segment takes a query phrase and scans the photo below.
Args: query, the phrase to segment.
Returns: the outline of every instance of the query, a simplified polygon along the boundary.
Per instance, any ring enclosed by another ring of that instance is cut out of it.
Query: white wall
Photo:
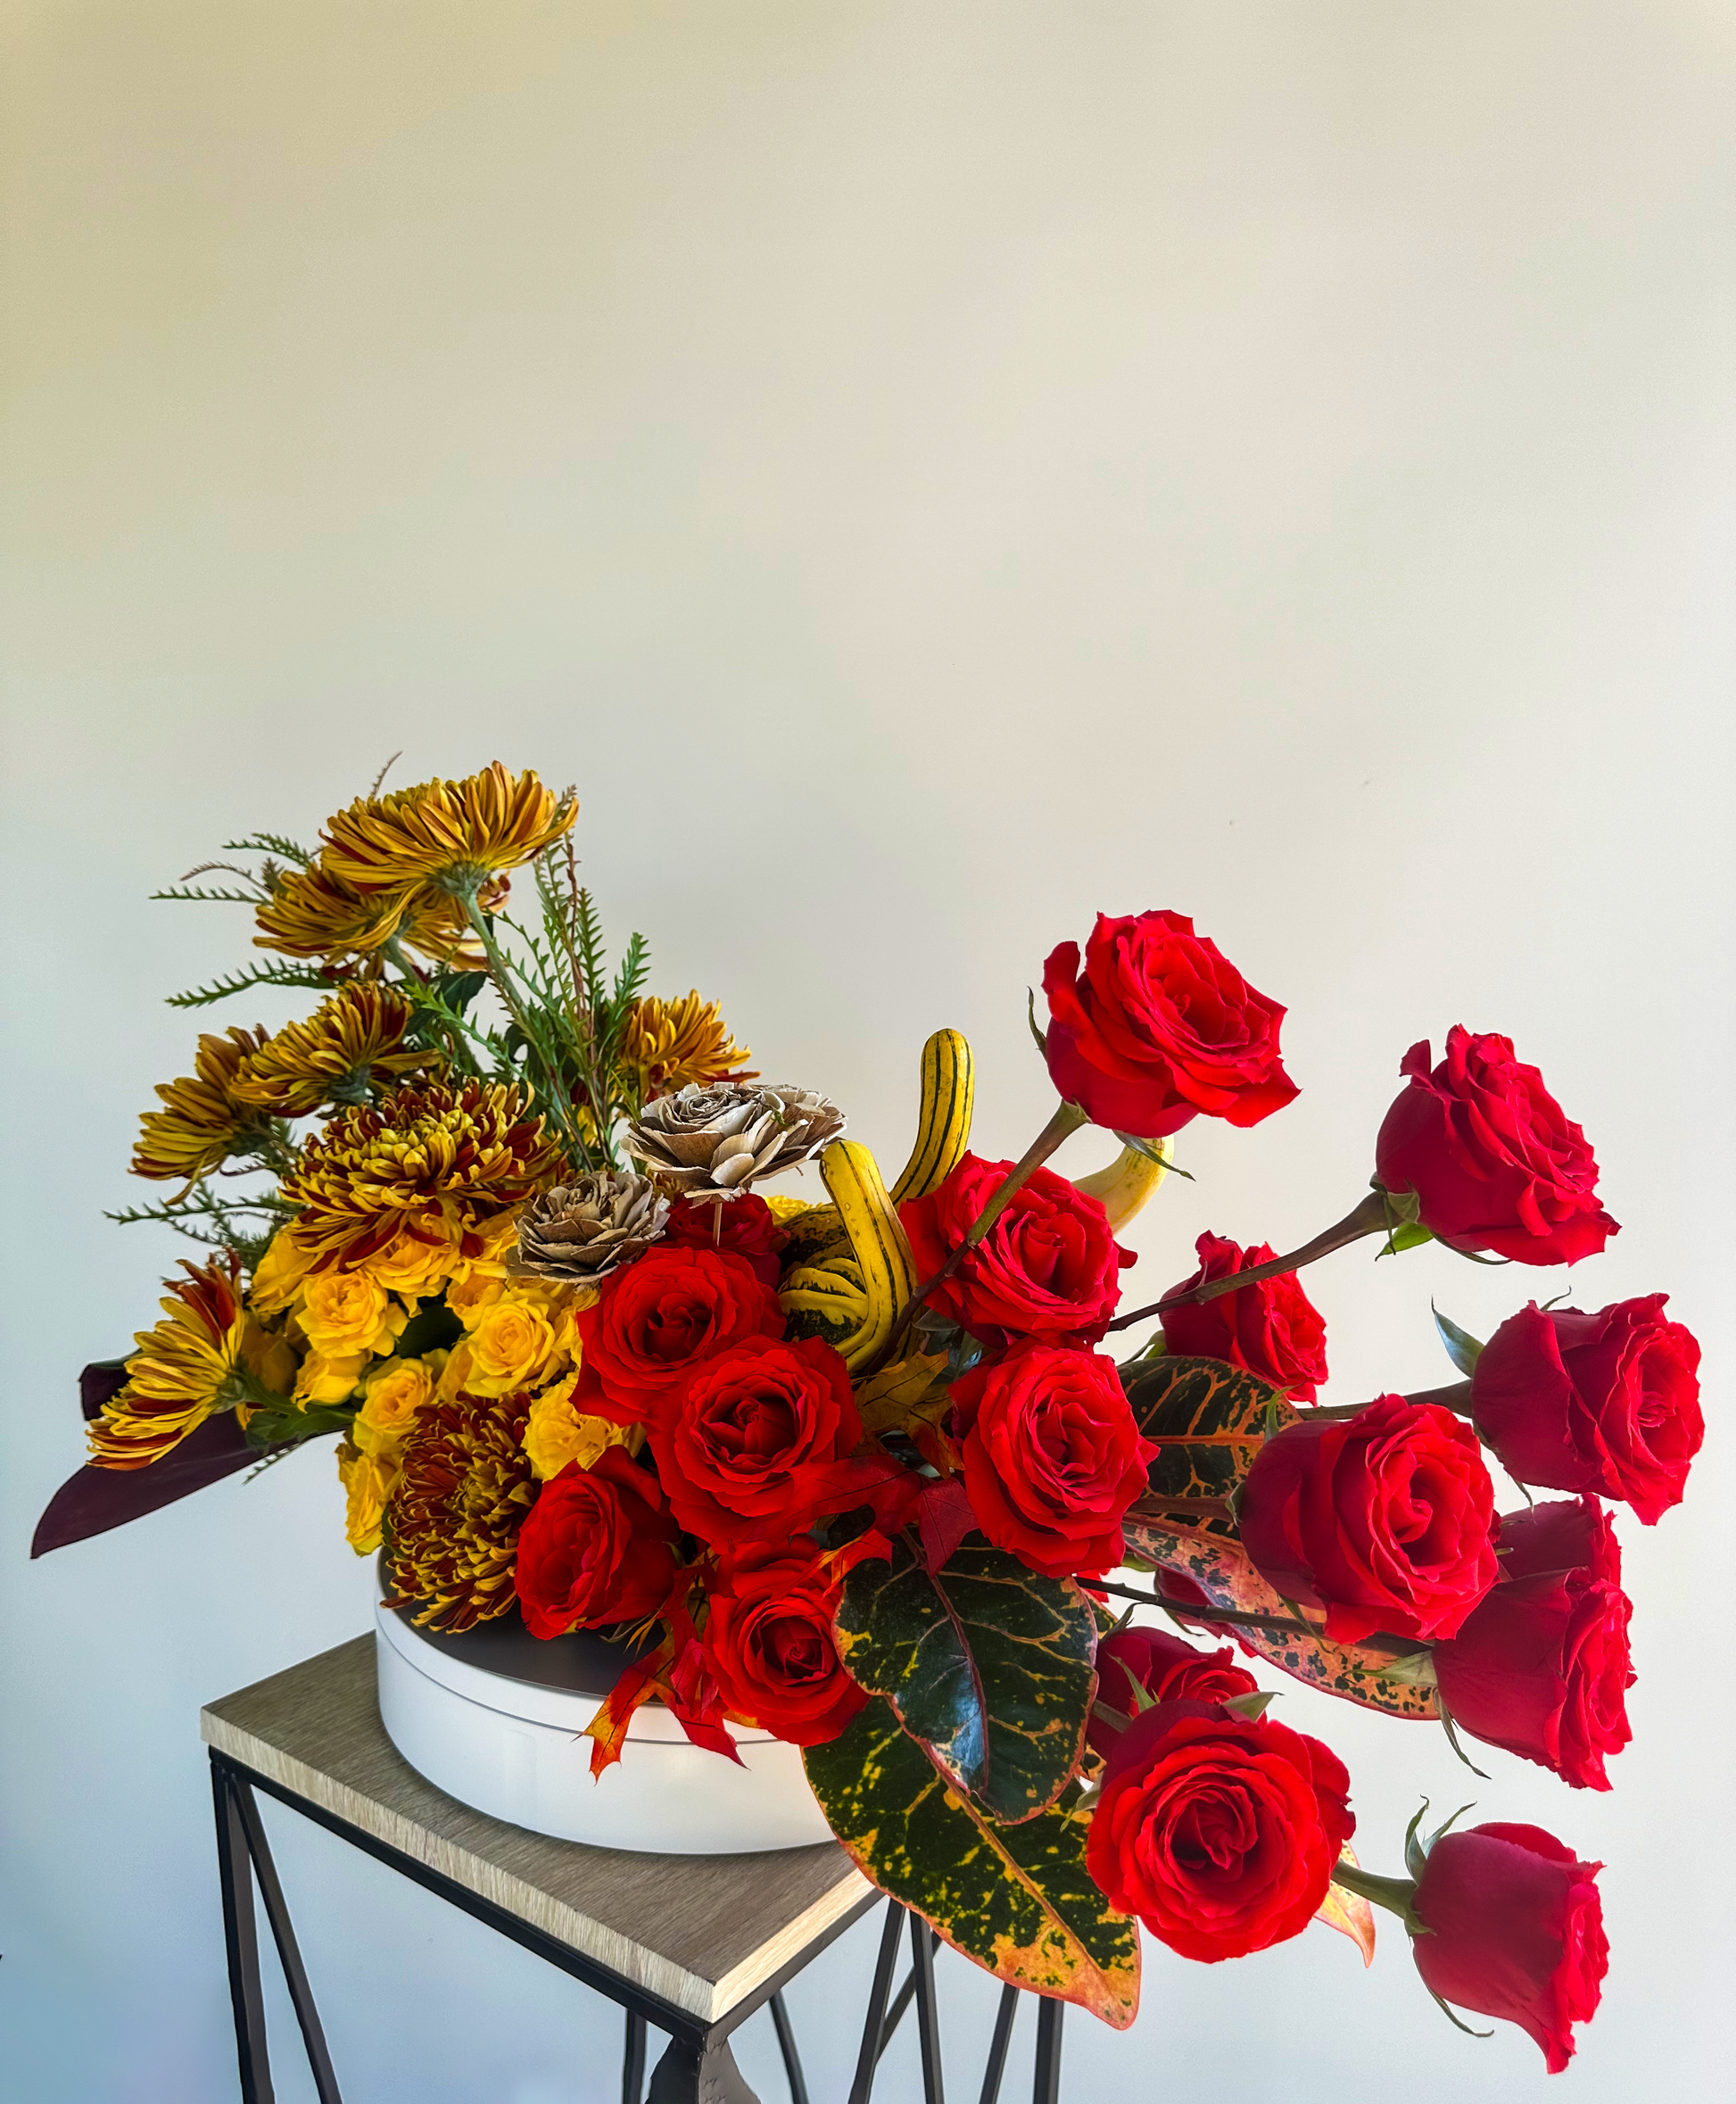
[[[980,1137],[1016,1152],[1046,1108],[1023,988],[1096,907],[1177,905],[1290,1006],[1289,1064],[1303,1093],[1251,1135],[1202,1123],[1137,1241],[1160,1288],[1188,1267],[1192,1236],[1298,1239],[1362,1187],[1375,1126],[1413,1040],[1455,1022],[1511,1031],[1595,1141],[1624,1233],[1575,1289],[1600,1304],[1666,1286],[1707,1342],[1711,1439],[1685,1512],[1624,1531],[1641,1676],[1611,1796],[1575,1793],[1500,1754],[1477,1785],[1434,1734],[1286,1694],[1284,1712],[1351,1762],[1367,1859],[1389,1867],[1418,1793],[1535,1819],[1603,1859],[1615,1965],[1571,2093],[1589,2100],[1720,2094],[1732,1952],[1727,1366],[1733,89],[1736,12],[1710,0],[1649,4],[28,4],[8,10],[4,2086],[9,2098],[205,2104],[235,2093],[196,1708],[365,1626],[366,1575],[348,1554],[328,1453],[318,1449],[121,1533],[23,1562],[31,1522],[78,1460],[73,1376],[151,1318],[164,1239],[104,1225],[151,1082],[186,1070],[194,1021],[159,1004],[245,951],[222,910],[150,906],[145,898],[237,829],[307,831],[404,747],[399,778],[461,772],[498,757],[578,780],[583,853],[615,929],[651,935],[659,984],[718,993],[765,1064],[825,1088],[901,1156],[921,1038],[939,1023],[966,1029],[984,1064]],[[616,2095],[616,2033],[577,1989],[285,1816],[271,1816],[347,2095],[567,2104]],[[1543,2076],[1517,2033],[1480,2046],[1447,2028],[1393,1933],[1365,1977],[1339,1938],[1213,1969],[1149,1954],[1145,2015],[1128,2036],[1071,2024],[1068,2096],[1411,2101],[1531,2096]],[[1527,1296],[1533,1277],[1475,1270],[1440,1250],[1383,1265],[1346,1254],[1313,1276],[1330,1322],[1335,1400],[1444,1379],[1427,1305],[1484,1329]],[[839,2094],[871,1956],[865,1931],[792,1996],[820,2098]],[[986,2036],[991,1991],[945,1959],[950,2077],[960,2096]],[[769,2100],[781,2094],[763,2018],[743,2060]],[[913,2042],[888,2062],[888,2100],[916,2093]],[[280,2094],[310,2095],[284,2037]]]

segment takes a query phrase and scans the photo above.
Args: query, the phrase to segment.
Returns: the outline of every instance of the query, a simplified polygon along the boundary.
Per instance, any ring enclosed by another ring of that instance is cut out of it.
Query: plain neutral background
[[[343,1536],[329,1446],[30,1566],[37,1511],[80,1454],[73,1379],[85,1359],[124,1349],[178,1249],[103,1220],[153,1083],[186,1071],[198,1022],[161,997],[241,959],[249,931],[224,909],[150,905],[145,896],[240,830],[309,832],[403,748],[394,780],[462,773],[494,758],[577,781],[581,850],[616,936],[650,937],[656,984],[723,999],[774,1074],[830,1090],[890,1161],[911,1127],[917,1048],[941,1023],[978,1046],[980,1146],[1015,1154],[1046,1114],[1024,989],[1096,908],[1174,906],[1286,1003],[1289,1064],[1303,1089],[1251,1134],[1200,1122],[1173,1182],[1131,1236],[1154,1292],[1189,1269],[1204,1228],[1294,1243],[1354,1201],[1405,1048],[1453,1023],[1507,1031],[1586,1126],[1624,1229],[1571,1283],[1581,1305],[1664,1288],[1703,1337],[1711,1435],[1686,1505],[1653,1531],[1623,1520],[1641,1681],[1608,1796],[1571,1792],[1500,1753],[1480,1785],[1439,1735],[1286,1691],[1281,1713],[1329,1738],[1352,1769],[1360,1846],[1391,1869],[1418,1793],[1539,1822],[1607,1865],[1614,1960],[1562,2095],[1723,2095],[1732,1956],[1729,1588],[1732,200],[1736,200],[1736,12],[1691,0],[1649,4],[19,4],[5,10],[5,991],[3,1895],[0,2085],[19,2104],[215,2104],[235,2093],[198,1703],[350,1636],[368,1625],[367,1568]],[[618,2029],[579,1989],[289,1815],[269,1814],[347,2097],[562,2104],[618,2095]],[[1384,1928],[1373,1972],[1319,1931],[1212,1969],[1148,1947],[1145,2015],[1117,2035],[1070,2024],[1066,2094],[1196,2100],[1531,2097],[1542,2058],[1520,2034],[1456,2034],[1415,1980],[1401,1935]],[[1371,1262],[1365,1248],[1310,1275],[1330,1326],[1332,1401],[1450,1378],[1429,1322],[1437,1299],[1485,1330],[1563,1274],[1479,1270],[1439,1250]],[[841,2096],[872,1958],[859,1930],[792,1991],[816,2100]],[[968,1965],[943,1957],[948,2078],[973,2096],[994,1992]],[[740,2050],[768,2103],[782,2095],[767,2025]],[[888,2104],[916,2094],[914,2040],[901,2036],[883,2079]],[[310,2095],[281,1997],[279,2096]],[[214,1019],[276,1022],[279,996]],[[1062,1166],[1094,1167],[1103,1142],[1071,1141]]]

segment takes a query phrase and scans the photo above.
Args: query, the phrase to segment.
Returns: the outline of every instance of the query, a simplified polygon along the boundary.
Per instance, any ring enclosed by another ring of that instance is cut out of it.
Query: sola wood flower
[[[572,1282],[594,1281],[642,1254],[663,1233],[671,1206],[646,1178],[626,1173],[600,1171],[541,1193],[519,1217],[517,1253],[508,1266],[513,1273]]]
[[[481,1222],[525,1200],[558,1168],[558,1151],[544,1139],[541,1120],[529,1116],[516,1088],[471,1081],[401,1089],[375,1107],[360,1106],[342,1112],[306,1145],[299,1167],[282,1185],[284,1200],[302,1209],[296,1237],[303,1247],[317,1251],[316,1270],[335,1262],[350,1268],[390,1244],[401,1230],[434,1240],[474,1234]]]
[[[693,1084],[704,1085],[727,1080],[751,1081],[757,1075],[738,1072],[751,1056],[749,1048],[737,1047],[715,1002],[703,1003],[696,989],[683,998],[665,1000],[652,996],[636,1002],[630,1012],[623,1037],[623,1062],[636,1073],[641,1094],[651,1098]]]
[[[407,895],[430,885],[456,895],[473,895],[490,877],[529,860],[572,827],[578,805],[571,790],[556,796],[531,770],[514,777],[497,761],[481,773],[457,782],[438,779],[379,797],[360,799],[329,822],[321,859],[330,874],[359,892]]]
[[[252,1031],[233,1027],[223,1035],[202,1034],[194,1057],[195,1074],[155,1088],[164,1109],[143,1114],[130,1172],[151,1180],[193,1181],[218,1169],[236,1150],[248,1128],[260,1122],[259,1110],[240,1097],[237,1086],[249,1060],[269,1041],[263,1028]]]
[[[434,1056],[425,1048],[404,1044],[414,1012],[401,993],[375,982],[350,983],[306,1020],[290,1023],[267,1040],[249,1059],[232,1087],[236,1098],[280,1116],[302,1116],[328,1103],[356,1104],[366,1102],[370,1083],[386,1082],[429,1062]]]
[[[449,1402],[434,1402],[418,1413],[404,1445],[401,1471],[390,1504],[390,1570],[395,1594],[389,1606],[417,1603],[417,1623],[459,1632],[507,1611],[514,1603],[513,1578],[519,1532],[537,1493],[530,1462],[521,1445],[527,1414],[522,1396],[484,1400],[461,1395]]]
[[[649,1169],[675,1183],[690,1199],[728,1199],[754,1180],[777,1174],[813,1156],[846,1130],[846,1120],[834,1105],[818,1093],[792,1087],[724,1082],[703,1088],[692,1084],[649,1104],[626,1134],[626,1146]]]

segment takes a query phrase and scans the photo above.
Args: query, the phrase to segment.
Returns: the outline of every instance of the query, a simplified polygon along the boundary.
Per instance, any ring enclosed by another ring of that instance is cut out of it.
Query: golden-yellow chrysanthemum
[[[457,782],[437,779],[378,797],[359,799],[328,823],[321,860],[330,875],[364,895],[407,897],[429,888],[458,896],[473,895],[488,878],[524,864],[571,828],[578,808],[571,791],[557,797],[530,771],[514,777],[497,760],[483,772]]]
[[[160,1303],[165,1320],[136,1338],[136,1352],[127,1363],[128,1380],[89,1429],[90,1462],[96,1467],[125,1470],[144,1467],[169,1452],[215,1411],[256,1396],[257,1379],[248,1378],[248,1348],[263,1341],[241,1300],[238,1266],[233,1258],[196,1267],[184,1262],[185,1279],[165,1280],[169,1295]]]
[[[426,1048],[405,1043],[415,1012],[401,994],[378,982],[349,983],[308,1018],[277,1030],[250,1057],[232,1085],[238,1099],[284,1118],[303,1116],[327,1104],[356,1104],[367,1101],[370,1084],[385,1084],[432,1062],[437,1056]]]
[[[480,1224],[554,1180],[561,1157],[514,1087],[467,1081],[404,1088],[376,1106],[344,1109],[305,1145],[301,1163],[281,1187],[284,1200],[300,1209],[296,1238],[318,1252],[315,1269],[355,1268],[405,1234],[445,1241],[457,1230],[463,1255],[478,1253]]]
[[[200,1036],[194,1059],[195,1074],[155,1088],[164,1108],[142,1114],[139,1136],[130,1167],[134,1174],[155,1180],[191,1182],[215,1171],[235,1152],[249,1131],[261,1125],[263,1113],[236,1093],[247,1063],[269,1039],[267,1031],[232,1028],[220,1036],[210,1032]]]
[[[438,963],[478,969],[486,962],[455,899],[436,891],[361,894],[333,874],[320,856],[306,868],[277,872],[271,899],[258,910],[254,946],[295,957],[362,960],[362,968],[378,973],[380,950],[393,938]],[[504,902],[508,889],[503,879],[478,894],[478,906],[487,913]]]
[[[629,1015],[622,1040],[624,1063],[636,1073],[641,1095],[647,1098],[674,1092],[691,1083],[702,1085],[726,1079],[743,1080],[757,1078],[753,1072],[741,1072],[751,1055],[750,1048],[736,1047],[716,1002],[703,1002],[696,989],[684,998],[666,1000],[653,997],[637,1001]]]
[[[420,1603],[415,1619],[420,1624],[458,1632],[507,1611],[514,1603],[513,1577],[518,1536],[537,1489],[522,1439],[527,1414],[522,1396],[483,1400],[461,1396],[451,1402],[434,1401],[419,1412],[402,1449],[401,1472],[390,1499],[389,1564],[396,1601]]]

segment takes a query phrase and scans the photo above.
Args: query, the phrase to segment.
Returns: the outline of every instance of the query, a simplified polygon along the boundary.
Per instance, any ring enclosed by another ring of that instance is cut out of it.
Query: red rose
[[[1140,1437],[1112,1359],[1085,1351],[1029,1341],[990,1367],[977,1369],[952,1384],[955,1425],[962,1438],[964,1484],[977,1524],[991,1543],[1017,1555],[1034,1570],[1051,1576],[1096,1574],[1116,1567],[1125,1555],[1121,1520],[1147,1486],[1146,1468],[1154,1449]]]
[[[661,1610],[674,1581],[676,1566],[671,1546],[677,1529],[665,1509],[657,1479],[633,1462],[622,1447],[608,1447],[588,1472],[574,1462],[543,1485],[519,1536],[515,1583],[525,1627],[537,1636],[548,1640],[576,1628],[635,1620]]]
[[[1325,1323],[1293,1272],[1258,1281],[1200,1304],[1182,1305],[1166,1310],[1161,1322],[1167,1348],[1176,1354],[1216,1358],[1241,1368],[1293,1396],[1310,1403],[1328,1376],[1325,1351]],[[1270,1261],[1277,1253],[1267,1244],[1242,1247],[1207,1230],[1196,1239],[1199,1267],[1163,1298]]]
[[[1323,1744],[1266,1718],[1244,1720],[1203,1702],[1163,1702],[1134,1719],[1109,1756],[1105,1780],[1087,1840],[1087,1868],[1112,1906],[1137,1916],[1154,1935],[1183,1956],[1210,1963],[1261,1950],[1301,1933],[1323,1901],[1342,1848],[1356,1825],[1347,1805],[1348,1774]]]
[[[789,1238],[765,1199],[748,1191],[724,1204],[697,1204],[685,1197],[676,1199],[665,1227],[665,1245],[688,1248],[721,1249],[745,1258],[761,1282],[775,1291],[780,1279],[780,1254]]]
[[[1259,1690],[1255,1677],[1234,1661],[1234,1649],[1227,1644],[1214,1653],[1203,1653],[1174,1635],[1150,1628],[1132,1626],[1117,1630],[1100,1643],[1097,1653],[1097,1703],[1131,1717],[1135,1711],[1133,1688],[1139,1688],[1153,1702],[1186,1699],[1213,1704]],[[1087,1743],[1096,1752],[1107,1758],[1123,1732],[1094,1713],[1087,1722]]]
[[[1478,1429],[1516,1481],[1564,1490],[1599,1493],[1628,1503],[1649,1526],[1682,1500],[1691,1464],[1705,1437],[1699,1396],[1699,1344],[1686,1328],[1662,1316],[1667,1296],[1654,1295],[1616,1303],[1593,1314],[1529,1305],[1500,1325],[1476,1362],[1471,1405]]]
[[[756,1335],[698,1368],[651,1439],[665,1495],[681,1527],[720,1546],[753,1539],[784,1542],[823,1512],[843,1512],[863,1503],[897,1470],[891,1462],[848,1461],[863,1433],[844,1360],[830,1345],[815,1338],[785,1342]]]
[[[1412,1952],[1425,1984],[1445,2002],[1521,2025],[1542,2049],[1550,2073],[1562,2072],[1575,2050],[1572,2025],[1590,2019],[1598,2008],[1608,1953],[1596,1877],[1603,1865],[1581,1862],[1549,1833],[1527,1825],[1492,1823],[1442,1836],[1432,1847],[1412,1904],[1429,1933],[1412,1939]]]
[[[576,1317],[582,1346],[582,1370],[575,1406],[617,1421],[656,1423],[698,1366],[750,1337],[781,1338],[785,1321],[774,1293],[761,1282],[746,1259],[730,1252],[661,1246],[604,1280],[597,1303]]]
[[[1578,1570],[1555,1570],[1498,1583],[1466,1620],[1456,1636],[1434,1645],[1434,1663],[1443,1698],[1453,1720],[1474,1735],[1557,1772],[1573,1786],[1608,1789],[1605,1757],[1619,1752],[1632,1738],[1624,1707],[1625,1689],[1633,1683],[1628,1635],[1632,1604],[1620,1588]]]
[[[980,1246],[929,1299],[991,1346],[1021,1335],[1090,1343],[1102,1338],[1120,1297],[1118,1271],[1136,1260],[1116,1244],[1104,1205],[1054,1172],[1040,1166],[1012,1198]],[[935,1191],[907,1202],[899,1208],[919,1278],[938,1274],[1015,1164],[966,1155]]]
[[[1538,1069],[1517,1061],[1510,1039],[1493,1034],[1475,1036],[1456,1024],[1448,1033],[1444,1059],[1431,1073],[1429,1041],[1414,1044],[1400,1065],[1409,1080],[1382,1122],[1376,1147],[1377,1182],[1394,1197],[1415,1191],[1422,1224],[1442,1241],[1463,1252],[1490,1251],[1523,1263],[1542,1265],[1569,1263],[1599,1251],[1619,1229],[1597,1201],[1598,1167],[1580,1126],[1568,1121],[1545,1087]]]
[[[1334,1643],[1357,1643],[1376,1631],[1426,1639],[1453,1635],[1500,1575],[1492,1537],[1492,1487],[1472,1429],[1443,1407],[1384,1395],[1349,1420],[1307,1419],[1283,1430],[1261,1448],[1245,1481],[1237,1520],[1244,1546],[1260,1571],[1285,1597],[1326,1608],[1325,1634]]]
[[[1589,1578],[1619,1587],[1622,1580],[1621,1551],[1608,1514],[1594,1496],[1583,1496],[1575,1500],[1546,1502],[1500,1518],[1497,1550],[1503,1577],[1514,1580],[1546,1571],[1583,1570]]]
[[[788,1743],[807,1746],[837,1737],[867,1700],[866,1694],[850,1679],[839,1659],[832,1629],[838,1587],[827,1582],[816,1554],[793,1545],[787,1548],[748,1546],[727,1558],[720,1581],[712,1590],[704,1641],[723,1702],[740,1720],[771,1730]]]
[[[1281,1065],[1278,1039],[1285,1009],[1253,990],[1210,940],[1195,936],[1191,918],[1165,910],[1129,916],[1099,915],[1086,949],[1083,978],[1077,943],[1060,944],[1046,962],[1043,983],[1052,1015],[1046,1053],[1051,1077],[1063,1098],[1079,1103],[1096,1124],[1148,1139],[1173,1133],[1200,1113],[1222,1116],[1235,1126],[1252,1126],[1291,1101],[1298,1092]]]

